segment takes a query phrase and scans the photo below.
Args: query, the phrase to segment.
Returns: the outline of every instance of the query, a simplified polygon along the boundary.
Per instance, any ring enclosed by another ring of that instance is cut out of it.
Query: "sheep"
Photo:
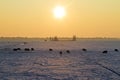
[[[119,52],[119,50],[118,49],[114,49],[115,52]]]
[[[59,53],[61,57],[63,53],[63,52],[61,50]]]
[[[21,49],[22,48],[18,48],[16,49],[20,51]]]
[[[34,48],[31,48],[31,51],[34,51]]]
[[[28,48],[23,49],[26,51],[30,51],[30,49]]]
[[[109,51],[105,50],[101,53],[103,53],[107,54],[108,52]]]
[[[85,52],[88,50],[84,48],[81,50]]]
[[[54,50],[50,48],[49,51],[53,51]]]
[[[14,48],[13,51],[18,51],[18,49]]]
[[[27,42],[23,42],[24,45],[28,43]]]
[[[68,53],[70,53],[70,51],[68,50],[65,51]]]
[[[13,51],[20,51],[22,49],[20,48],[14,48]]]

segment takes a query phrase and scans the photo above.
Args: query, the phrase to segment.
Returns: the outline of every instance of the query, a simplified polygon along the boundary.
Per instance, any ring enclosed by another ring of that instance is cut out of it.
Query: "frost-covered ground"
[[[46,41],[48,42],[42,41],[27,41],[26,40],[27,44],[23,44],[23,41],[0,41],[0,80],[120,80],[120,52],[115,52],[114,49],[116,48],[120,50],[120,40],[86,40],[82,39],[84,40],[74,41]],[[36,50],[32,51],[24,51],[24,48],[33,48]],[[14,48],[19,48],[23,49],[19,51],[13,51],[12,49]],[[108,52],[107,54],[103,54],[102,51],[104,50],[108,50]],[[82,48],[86,48],[88,51],[86,52],[82,51]],[[49,47],[53,49],[53,51],[49,51]],[[61,50],[63,53],[61,56],[59,53]],[[66,50],[70,50],[70,53],[67,53]]]

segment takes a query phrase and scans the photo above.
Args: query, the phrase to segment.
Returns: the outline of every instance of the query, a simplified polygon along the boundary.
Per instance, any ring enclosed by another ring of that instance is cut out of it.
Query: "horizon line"
[[[36,39],[34,38],[39,39],[52,38],[56,37],[61,39],[64,38],[62,39],[67,38],[73,38],[73,36],[69,37],[61,37],[57,36],[47,37],[7,37],[3,36],[5,37],[0,37],[0,39],[5,38],[19,38],[28,39],[26,38],[30,39],[31,38]],[[83,38],[84,39],[120,39],[119,37],[78,37],[76,36],[77,39]]]

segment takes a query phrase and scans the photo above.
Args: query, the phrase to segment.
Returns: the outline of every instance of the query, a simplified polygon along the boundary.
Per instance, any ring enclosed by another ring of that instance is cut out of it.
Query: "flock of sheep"
[[[109,53],[107,52],[109,51],[105,50],[101,53]],[[118,49],[114,49],[115,52],[119,52],[119,50]]]
[[[24,51],[34,51],[36,49],[32,48],[24,48]],[[19,48],[13,48],[13,51],[21,51],[23,49]],[[108,52],[108,50],[104,50],[103,52],[102,50],[102,53],[107,54]],[[87,52],[88,50],[84,48],[82,50],[83,52]],[[66,53],[71,53],[70,50],[66,50]],[[114,49],[115,52],[119,52],[119,50],[118,49]],[[54,50],[51,48],[48,50],[51,52]],[[62,55],[63,53],[63,51],[60,51],[59,54]]]
[[[71,53],[70,50],[66,50],[66,53],[69,53],[67,54]],[[64,53],[61,51],[58,53],[61,55]],[[54,50],[50,48],[49,51],[52,52]]]
[[[103,52],[102,50],[102,53],[107,54],[108,52],[108,50],[104,50]],[[88,50],[84,48],[82,50],[83,52],[87,52]],[[71,53],[70,50],[66,50],[66,53]],[[119,50],[118,49],[114,49],[115,52],[119,52]],[[61,51],[58,53],[61,55],[64,53]],[[49,51],[53,51],[54,50],[50,48]]]
[[[24,51],[34,51],[36,49],[32,48],[24,48]],[[19,48],[13,48],[13,51],[21,51],[23,49]]]
[[[35,49],[33,48],[24,48],[24,51],[28,51],[26,52],[31,51],[35,51]],[[13,48],[13,51],[21,51],[23,49],[19,48]],[[110,51],[107,50],[102,51],[103,54],[106,54]],[[66,53],[70,54],[72,52],[70,50],[66,50]],[[83,52],[87,52],[88,50],[85,48],[82,49]],[[52,52],[54,50],[51,48],[49,48],[49,51]],[[63,53],[63,51],[59,51],[59,54],[62,55]],[[118,49],[114,49],[115,52],[119,52],[119,50]],[[24,46],[26,44],[28,44],[24,42]]]

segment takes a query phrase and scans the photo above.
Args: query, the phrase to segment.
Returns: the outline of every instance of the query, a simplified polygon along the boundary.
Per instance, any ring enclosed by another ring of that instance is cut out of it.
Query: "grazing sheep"
[[[24,45],[28,43],[27,42],[23,42]]]
[[[65,51],[68,53],[70,53],[70,51],[68,50]]]
[[[119,52],[119,50],[118,49],[114,49],[115,52]]]
[[[21,49],[22,48],[18,48],[16,49],[20,51]]]
[[[54,50],[50,48],[49,51],[53,51]]]
[[[23,49],[26,51],[30,51],[30,49],[28,48]]]
[[[13,51],[20,51],[22,49],[20,48],[14,48]]]
[[[85,52],[88,50],[84,48],[81,50]]]
[[[62,57],[63,52],[61,51],[59,53]]]
[[[103,53],[107,54],[109,52],[106,50],[101,53]]]
[[[18,49],[14,48],[13,51],[18,51]]]
[[[34,51],[34,48],[31,48],[31,51]]]

